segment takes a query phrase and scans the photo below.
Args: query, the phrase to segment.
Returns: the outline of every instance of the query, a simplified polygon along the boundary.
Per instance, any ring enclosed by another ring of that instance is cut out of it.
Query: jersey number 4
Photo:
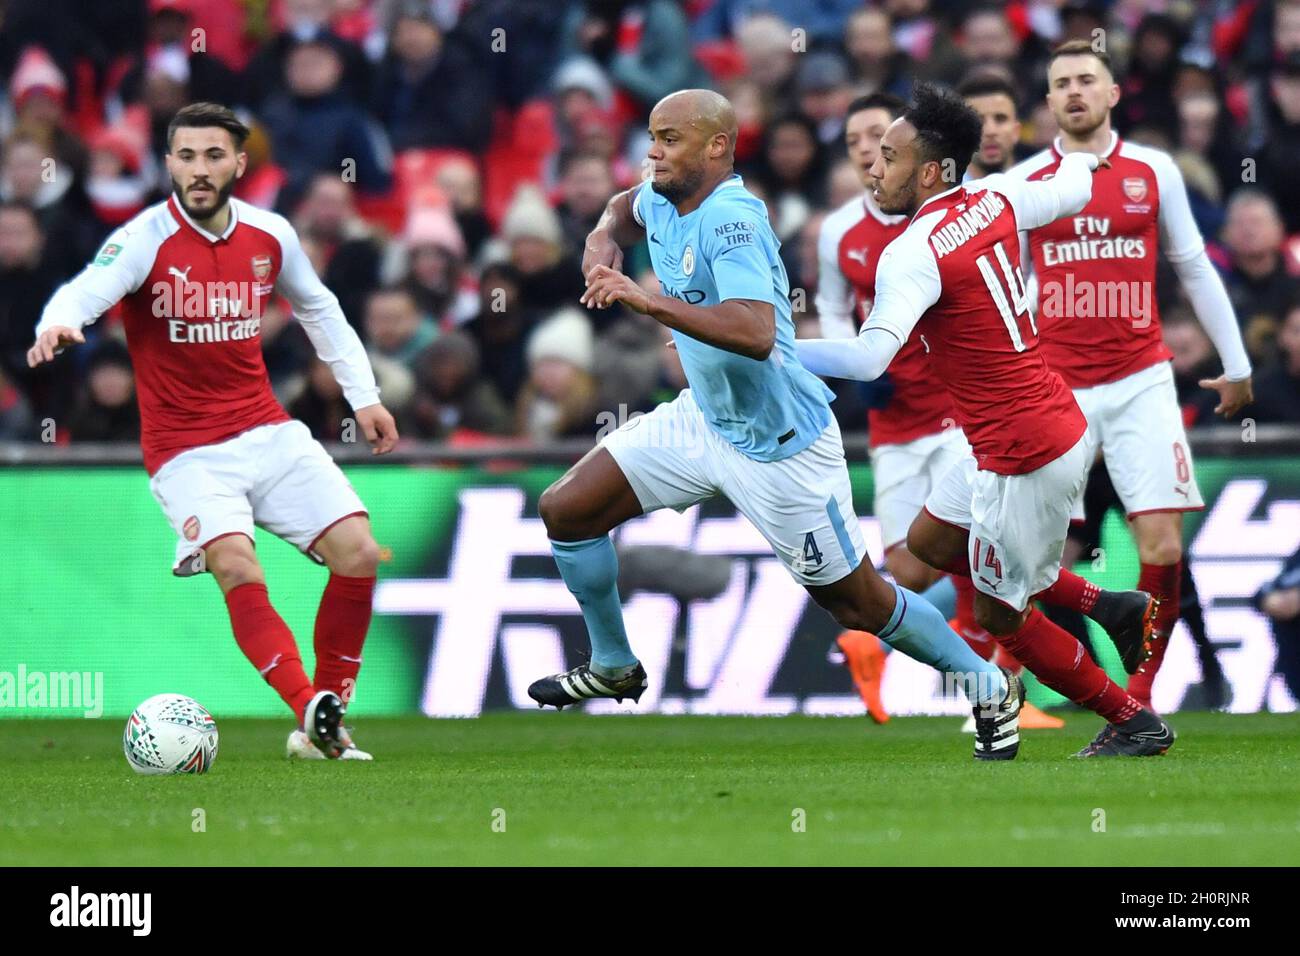
[[[993,245],[993,252],[1001,272],[1000,276],[987,255],[982,255],[975,260],[1010,335],[1015,351],[1020,352],[1027,350],[1027,339],[1036,338],[1038,332],[1029,306],[1024,283],[1019,267],[1013,267],[1006,254],[1001,241]],[[1028,327],[1028,334],[1024,331],[1020,323],[1020,316],[1024,316]]]

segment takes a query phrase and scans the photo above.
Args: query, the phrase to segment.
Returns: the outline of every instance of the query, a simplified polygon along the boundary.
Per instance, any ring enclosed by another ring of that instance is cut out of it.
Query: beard
[[[651,180],[651,187],[653,191],[667,199],[671,203],[675,205],[685,200],[695,193],[703,183],[705,176],[705,168],[701,167],[686,171],[678,180],[671,180],[660,183]]]
[[[210,210],[201,210],[189,205],[185,198],[185,194],[178,182],[172,177],[173,190],[178,202],[186,214],[196,221],[204,221],[219,213],[226,205],[232,193],[236,180],[233,175],[226,183],[216,188],[216,201]]]
[[[911,180],[892,195],[877,197],[877,205],[881,212],[891,215],[897,215],[901,214],[910,216],[914,214],[918,205],[916,201],[916,179],[914,175]]]

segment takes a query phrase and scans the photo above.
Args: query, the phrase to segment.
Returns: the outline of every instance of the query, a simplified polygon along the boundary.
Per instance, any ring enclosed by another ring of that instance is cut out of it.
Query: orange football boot
[[[881,684],[888,655],[884,651],[881,641],[873,634],[861,631],[845,630],[837,639],[837,644],[844,655],[846,665],[849,669],[854,685],[862,699],[872,720],[880,725],[891,719],[883,705],[881,694]]]

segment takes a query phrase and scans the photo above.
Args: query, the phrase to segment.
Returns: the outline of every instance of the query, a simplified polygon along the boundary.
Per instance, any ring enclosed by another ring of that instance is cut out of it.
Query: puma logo
[[[191,266],[187,266],[183,272],[175,267],[169,267],[169,275],[170,275],[180,278],[184,282],[188,282],[188,273],[192,268],[192,264]]]
[[[863,248],[846,250],[845,256],[850,259],[865,267],[867,256],[870,248],[864,247]]]
[[[1190,496],[1189,492],[1185,489],[1174,485],[1174,491],[1181,495],[1190,502]]]

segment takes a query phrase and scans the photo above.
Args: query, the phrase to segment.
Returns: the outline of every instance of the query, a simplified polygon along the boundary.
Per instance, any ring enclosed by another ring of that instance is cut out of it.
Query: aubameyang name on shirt
[[[941,258],[959,248],[990,225],[1005,208],[1005,201],[997,194],[991,191],[986,191],[983,197],[977,202],[969,207],[954,220],[932,234],[930,240],[937,258]]]
[[[1109,236],[1111,221],[1109,217],[1075,216],[1072,221],[1077,238],[1065,241],[1046,240],[1042,246],[1045,267],[1066,263],[1102,259],[1145,259],[1148,252],[1142,237]]]

